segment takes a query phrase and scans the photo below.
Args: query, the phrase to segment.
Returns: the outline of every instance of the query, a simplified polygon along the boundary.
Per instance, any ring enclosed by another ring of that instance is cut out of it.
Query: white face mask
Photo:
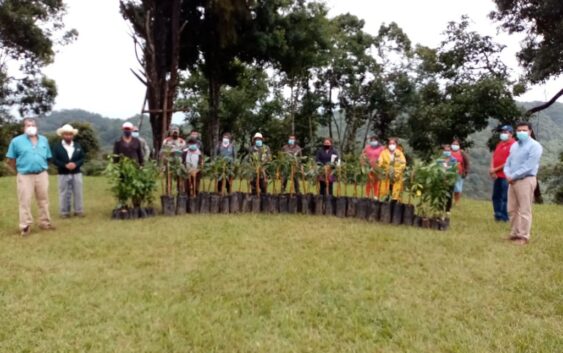
[[[389,143],[388,148],[390,151],[395,151],[396,149],[396,145],[394,144],[390,144]]]
[[[455,144],[452,144],[451,146],[451,150],[455,152],[459,151],[460,150],[460,146]]]
[[[37,134],[37,127],[35,126],[29,126],[25,128],[25,134],[28,136],[36,136]]]
[[[224,146],[228,146],[230,142],[231,141],[227,138],[223,138],[222,142]]]

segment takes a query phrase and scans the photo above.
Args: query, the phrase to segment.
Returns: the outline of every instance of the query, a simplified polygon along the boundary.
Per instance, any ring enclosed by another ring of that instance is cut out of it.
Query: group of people
[[[85,159],[85,153],[79,143],[73,140],[79,131],[67,124],[56,131],[62,139],[51,148],[46,137],[38,134],[36,120],[27,118],[23,120],[24,133],[12,139],[7,153],[8,165],[17,172],[17,189],[19,205],[19,227],[22,235],[29,235],[32,223],[31,202],[34,194],[39,208],[39,228],[47,230],[55,229],[49,212],[48,189],[49,182],[47,170],[49,160],[56,166],[58,173],[59,205],[60,216],[64,219],[73,215],[83,218],[83,182],[81,168]],[[500,140],[493,154],[489,172],[494,181],[492,200],[495,220],[512,222],[509,239],[517,244],[526,244],[529,240],[532,221],[532,206],[542,147],[531,135],[531,124],[524,122],[516,125],[516,139],[514,139],[512,126],[507,125],[500,128]],[[407,165],[407,160],[397,138],[389,138],[385,144],[381,144],[376,136],[371,136],[368,143],[362,151],[361,160],[363,165],[369,164],[370,170],[366,187],[366,196],[381,199],[400,200],[403,190],[403,175]],[[181,136],[179,126],[171,125],[168,136],[163,140],[159,158],[163,160],[178,157],[191,173],[186,182],[185,191],[198,191],[203,160],[203,146],[198,131],[192,131],[186,141]],[[129,122],[122,124],[122,136],[114,143],[113,155],[128,157],[141,166],[151,157],[151,150],[146,141],[139,136],[139,129]],[[470,171],[469,157],[461,149],[460,140],[454,139],[451,144],[444,145],[440,162],[446,167],[454,167],[458,175],[452,193],[452,202],[458,203],[461,197],[464,179]],[[316,163],[328,167],[319,181],[319,193],[333,195],[334,176],[331,166],[338,162],[340,157],[330,138],[325,138],[321,147],[315,154]],[[272,151],[264,142],[264,136],[258,132],[253,137],[249,151],[250,157],[262,162],[269,162],[272,158]],[[215,148],[215,155],[231,163],[237,158],[237,150],[230,133],[224,133]],[[267,192],[267,180],[264,171],[256,174],[250,183],[252,193]],[[302,151],[295,136],[290,135],[281,151],[295,157],[301,157]],[[230,180],[218,180],[219,192],[224,186],[227,192],[231,191]],[[295,192],[300,192],[299,180],[296,176],[291,182]],[[286,176],[282,180],[283,191],[287,188],[288,180]],[[383,175],[378,175],[376,171],[380,171]]]

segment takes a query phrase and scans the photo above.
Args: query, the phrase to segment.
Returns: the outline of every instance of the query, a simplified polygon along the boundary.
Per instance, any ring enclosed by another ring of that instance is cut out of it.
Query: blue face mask
[[[370,141],[370,146],[374,148],[378,146],[378,142],[376,141]]]
[[[443,156],[446,157],[451,157],[451,151],[443,151]]]
[[[196,146],[198,145],[193,144],[192,145],[188,145],[190,146],[188,147],[190,151],[196,151],[198,147]]]
[[[295,144],[295,140],[293,139],[289,139],[288,142],[289,145],[294,145]]]
[[[262,147],[263,144],[262,140],[256,140],[255,143],[256,147]]]
[[[523,141],[524,141],[528,140],[529,136],[530,136],[528,132],[526,131],[519,131],[516,133],[517,135],[518,140]]]
[[[501,133],[500,136],[500,140],[503,141],[507,141],[509,138],[509,134],[507,133]]]
[[[455,151],[459,151],[460,147],[459,145],[452,144],[451,147],[452,150]]]

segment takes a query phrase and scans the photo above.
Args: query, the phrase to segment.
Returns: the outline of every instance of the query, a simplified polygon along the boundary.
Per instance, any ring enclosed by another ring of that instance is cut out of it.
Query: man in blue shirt
[[[41,229],[50,230],[56,229],[51,222],[49,210],[48,191],[49,180],[47,171],[48,167],[48,160],[52,157],[47,138],[41,135],[38,135],[36,121],[30,118],[23,119],[24,129],[24,134],[17,136],[11,140],[6,157],[8,158],[8,165],[17,171],[17,190],[19,205],[19,224],[21,235],[25,236],[29,235],[33,219],[31,209],[31,204],[34,193],[35,195],[39,210],[39,224]]]
[[[537,183],[536,177],[543,149],[541,145],[531,137],[531,124],[527,122],[522,122],[517,124],[516,131],[517,143],[512,144],[509,156],[504,167],[504,173],[509,184],[508,195],[508,210],[511,226],[511,233],[509,239],[519,245],[525,245],[529,241],[532,222],[532,205],[534,198],[534,193]]]

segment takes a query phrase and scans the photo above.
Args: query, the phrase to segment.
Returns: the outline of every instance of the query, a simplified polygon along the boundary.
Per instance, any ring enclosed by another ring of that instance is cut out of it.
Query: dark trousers
[[[261,177],[258,182],[260,190],[260,193],[263,194],[267,193],[267,184],[265,178]],[[253,178],[251,181],[251,190],[252,194],[257,194],[256,186],[257,182],[256,178]]]
[[[496,221],[505,221],[505,222],[509,220],[507,209],[507,200],[508,190],[509,184],[505,178],[496,178],[493,187],[492,200],[494,212],[494,216]]]
[[[299,193],[300,192],[299,185],[299,181],[297,177],[294,177],[294,181],[293,183],[294,187],[294,191],[295,193]],[[282,192],[284,193],[286,192],[286,188],[289,181],[289,178],[284,178],[286,177],[282,178]],[[288,191],[289,193],[289,190]]]
[[[231,183],[229,179],[226,179],[224,183],[226,191],[226,193],[231,193]],[[223,180],[221,179],[219,179],[217,187],[218,192],[221,193],[223,189]]]
[[[326,195],[327,189],[328,186],[328,194],[332,196],[333,194],[333,182],[330,182],[326,183],[325,181],[321,181],[319,182],[320,190],[320,195]]]

